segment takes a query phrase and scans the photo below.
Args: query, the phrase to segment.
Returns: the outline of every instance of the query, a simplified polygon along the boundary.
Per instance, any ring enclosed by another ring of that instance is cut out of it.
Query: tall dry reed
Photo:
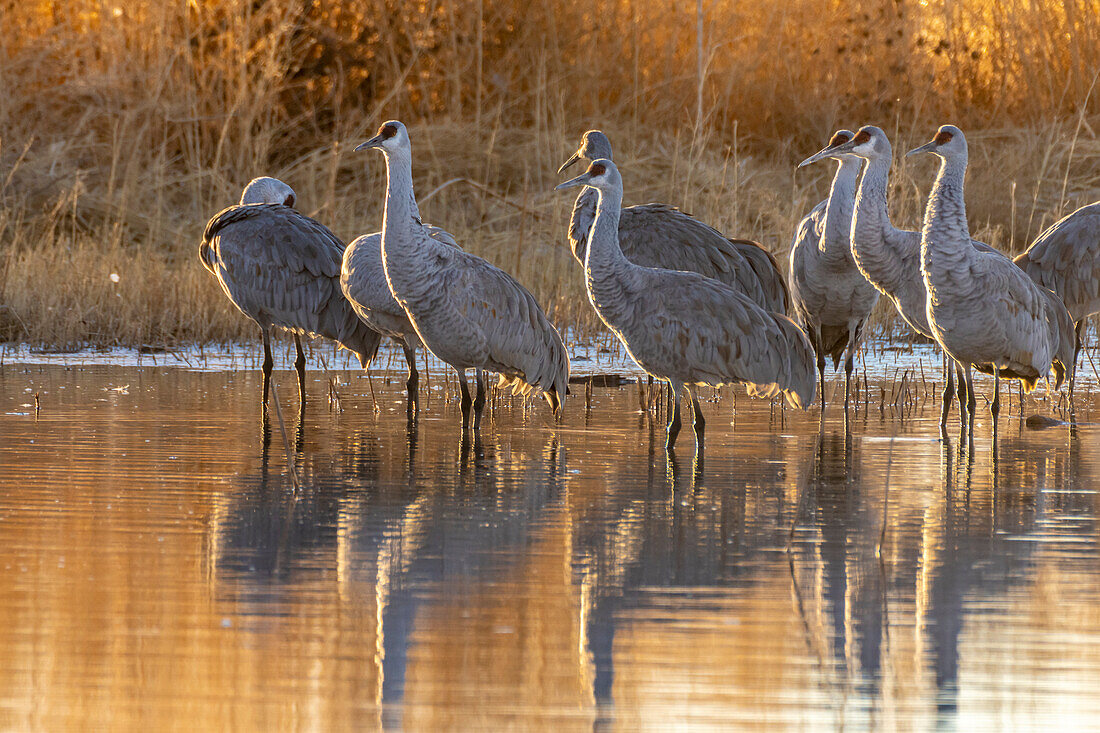
[[[662,200],[683,206],[732,234],[757,238],[783,259],[798,218],[826,193],[830,171],[826,165],[794,173],[793,162],[819,148],[833,128],[873,122],[887,129],[899,150],[928,138],[937,123],[950,120],[966,128],[974,152],[969,187],[971,223],[977,234],[1012,252],[1072,206],[1100,197],[1100,89],[1100,2],[1044,0],[892,2],[796,0],[786,3],[551,0],[547,2],[424,0],[124,2],[3,2],[0,62],[0,337],[67,347],[83,343],[131,345],[233,340],[255,335],[197,262],[195,249],[206,219],[236,198],[249,177],[278,175],[297,189],[301,207],[346,238],[379,228],[383,169],[378,157],[350,151],[386,117],[409,122],[417,152],[415,175],[426,218],[451,230],[466,246],[519,276],[562,323],[594,328],[577,270],[562,242],[570,200],[552,193],[554,171],[588,126],[608,130],[626,179],[628,201]],[[899,162],[891,204],[899,225],[916,227],[932,169]]]

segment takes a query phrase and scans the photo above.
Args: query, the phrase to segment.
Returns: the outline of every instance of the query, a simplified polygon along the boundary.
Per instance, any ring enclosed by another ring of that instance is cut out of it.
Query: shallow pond
[[[452,387],[433,371],[416,428],[407,425],[400,374],[366,379],[352,372],[309,372],[309,404],[300,424],[292,373],[275,373],[300,490],[295,492],[277,420],[267,448],[260,437],[258,371],[194,371],[173,367],[9,363],[0,372],[0,725],[59,730],[93,721],[114,729],[494,729],[518,725],[569,730],[691,727],[904,728],[1083,728],[1100,722],[1100,427],[1095,394],[1079,396],[1076,428],[1024,429],[1014,398],[994,449],[984,413],[970,448],[952,430],[940,440],[937,402],[924,381],[882,410],[901,388],[887,368],[870,369],[869,400],[844,419],[841,411],[795,413],[724,389],[722,402],[706,402],[706,459],[696,462],[689,425],[672,461],[665,455],[661,420],[641,411],[638,385],[593,386],[574,385],[563,425],[554,425],[545,406],[498,397],[477,438],[463,441]],[[1057,413],[1031,401],[1027,412]]]

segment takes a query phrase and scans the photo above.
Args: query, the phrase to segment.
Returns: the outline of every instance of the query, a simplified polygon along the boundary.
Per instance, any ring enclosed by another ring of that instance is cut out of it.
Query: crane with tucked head
[[[300,405],[305,405],[305,358],[301,343],[301,335],[325,337],[356,354],[362,367],[366,368],[377,351],[381,335],[360,321],[340,290],[339,275],[345,245],[328,228],[291,208],[296,196],[289,186],[275,178],[257,178],[242,193],[241,204],[229,207],[216,215],[206,225],[200,246],[200,260],[219,282],[230,301],[261,328],[264,348],[262,405],[266,407],[273,361],[270,342],[272,328],[281,328],[294,334]]]
[[[727,238],[713,228],[675,207],[656,202],[622,208],[619,221],[619,242],[624,255],[633,263],[646,267],[695,272],[718,280],[739,290],[766,310],[786,314],[789,308],[789,295],[785,281],[773,256],[758,243],[750,240]],[[592,224],[596,214],[597,195],[594,189],[586,188],[577,196],[571,216],[568,237],[574,257],[583,268]],[[582,136],[580,147],[558,170],[559,174],[580,160],[613,159],[610,141],[602,131],[590,130]]]
[[[813,401],[815,384],[812,346],[797,325],[784,315],[766,311],[740,291],[724,283],[693,272],[644,267],[627,260],[620,246],[619,225],[623,187],[617,167],[610,159],[596,159],[582,175],[558,185],[557,189],[585,186],[597,192],[596,212],[585,251],[586,294],[598,315],[623,344],[634,361],[649,374],[669,384],[673,400],[667,431],[667,447],[673,447],[680,428],[680,395],[685,386],[692,405],[696,440],[702,445],[704,423],[694,386],[745,382],[751,394],[770,398],[782,393],[791,405],[802,408]]]
[[[989,406],[995,422],[999,412],[999,384],[1002,377],[1019,380],[1028,392],[1054,369],[1056,389],[1072,360],[1073,323],[1061,300],[1051,291],[1036,284],[1010,260],[999,252],[979,250],[972,245],[967,222],[963,187],[968,158],[968,146],[962,131],[953,125],[941,126],[931,141],[906,154],[932,153],[941,159],[940,168],[928,200],[921,235],[921,271],[928,297],[926,308],[930,329],[937,342],[965,371],[967,425],[974,419],[975,401],[972,368],[994,375],[994,398]]]
[[[842,358],[845,366],[845,410],[849,406],[850,381],[854,356],[861,344],[864,325],[878,299],[878,292],[861,273],[852,256],[850,242],[856,183],[862,161],[852,154],[835,155],[838,163],[828,198],[820,203],[800,222],[791,246],[789,278],[794,313],[808,335],[816,353],[822,413],[825,408],[824,375],[826,355],[831,356],[835,370]],[[854,134],[847,130],[838,130],[831,138],[827,147],[798,164],[800,168],[829,155],[828,150],[852,139]]]
[[[413,188],[411,143],[405,125],[395,119],[383,124],[376,135],[355,149],[379,149],[386,158],[387,184],[381,243],[383,267],[391,293],[404,310],[423,344],[437,357],[457,370],[462,390],[463,425],[467,424],[471,402],[465,369],[475,368],[477,387],[474,428],[478,427],[485,398],[484,369],[500,374],[499,386],[511,385],[514,392],[540,391],[559,418],[568,383],[569,361],[562,339],[530,292],[499,268],[438,238],[420,220]]]
[[[1053,291],[1061,297],[1074,322],[1074,340],[1073,363],[1070,367],[1069,391],[1072,399],[1078,353],[1082,344],[1082,337],[1085,321],[1091,315],[1100,311],[1100,201],[1080,208],[1058,221],[1042,233],[1026,251],[1015,258],[1015,263],[1040,285]]]

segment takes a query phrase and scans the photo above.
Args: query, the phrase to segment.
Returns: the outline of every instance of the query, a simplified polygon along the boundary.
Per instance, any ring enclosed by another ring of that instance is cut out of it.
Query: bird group
[[[999,377],[1019,379],[1028,390],[1053,370],[1057,387],[1073,368],[1085,317],[1100,309],[1100,202],[1081,209],[1051,227],[1015,262],[969,236],[962,195],[968,147],[960,129],[942,126],[931,142],[909,153],[931,152],[942,159],[920,232],[895,229],[890,223],[886,195],[892,152],[884,131],[868,125],[857,132],[837,131],[824,148],[799,166],[830,158],[838,163],[829,196],[801,220],[791,245],[789,277],[784,279],[774,258],[759,243],[728,237],[675,207],[659,204],[622,207],[623,183],[606,134],[589,130],[559,173],[580,159],[590,161],[586,171],[556,188],[581,187],[568,225],[569,244],[584,273],[587,297],[595,311],[643,371],[669,385],[667,444],[671,449],[680,429],[680,393],[689,396],[697,441],[701,447],[704,425],[695,388],[743,382],[752,396],[782,397],[793,407],[807,408],[819,393],[823,415],[825,357],[845,364],[845,409],[849,401],[850,375],[866,322],[881,292],[914,330],[935,340],[944,350],[947,381],[957,372],[961,415],[972,421],[975,408],[972,368],[994,374],[993,416],[999,412]],[[296,211],[294,190],[276,178],[257,178],[247,186],[239,203],[212,217],[203,234],[199,257],[233,303],[263,330],[263,410],[267,405],[271,366],[270,333],[274,326],[294,333],[300,404],[304,404],[304,363],[300,335],[327,337],[355,354],[366,369],[385,335],[401,344],[410,370],[406,384],[410,416],[419,406],[415,353],[421,344],[458,372],[464,428],[478,429],[486,395],[485,371],[499,374],[498,386],[543,396],[560,420],[569,377],[569,359],[560,334],[531,294],[507,273],[463,249],[450,233],[422,222],[413,189],[411,140],[403,123],[390,120],[356,150],[377,149],[384,155],[387,177],[382,231],[357,237],[347,246],[326,227]],[[948,381],[940,425],[945,425],[952,386]],[[466,374],[475,372],[475,394],[471,396]]]

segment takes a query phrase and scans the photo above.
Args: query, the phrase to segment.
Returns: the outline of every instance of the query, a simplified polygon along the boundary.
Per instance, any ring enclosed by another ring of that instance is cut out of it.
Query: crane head
[[[588,130],[582,137],[580,147],[558,170],[559,174],[579,160],[583,160],[612,159],[612,150],[610,142],[606,135],[601,130]]]
[[[597,159],[591,163],[586,171],[580,175],[556,186],[556,190],[580,186],[588,186],[601,191],[618,191],[621,195],[622,187],[622,180],[614,163],[609,159]]]
[[[244,189],[239,204],[281,204],[292,208],[296,201],[296,194],[290,186],[276,178],[264,176],[253,179]]]
[[[828,145],[824,148],[801,162],[797,167],[801,168],[810,164],[826,158],[830,158],[843,159],[843,154],[836,153],[835,149],[848,142],[854,137],[854,133],[848,130],[841,129],[835,132],[830,139]]]
[[[881,129],[872,125],[865,125],[859,129],[851,139],[828,148],[831,157],[839,157],[843,155],[852,155],[867,160],[882,157],[890,159],[892,152],[888,137]]]
[[[943,125],[938,129],[936,134],[931,141],[908,152],[906,157],[921,153],[932,153],[942,158],[946,158],[955,155],[964,155],[968,152],[965,137],[960,129],[953,125]]]
[[[358,151],[368,149],[379,149],[386,153],[398,150],[408,150],[411,146],[406,128],[400,121],[390,120],[382,124],[377,134],[373,137],[357,146],[354,150]]]

